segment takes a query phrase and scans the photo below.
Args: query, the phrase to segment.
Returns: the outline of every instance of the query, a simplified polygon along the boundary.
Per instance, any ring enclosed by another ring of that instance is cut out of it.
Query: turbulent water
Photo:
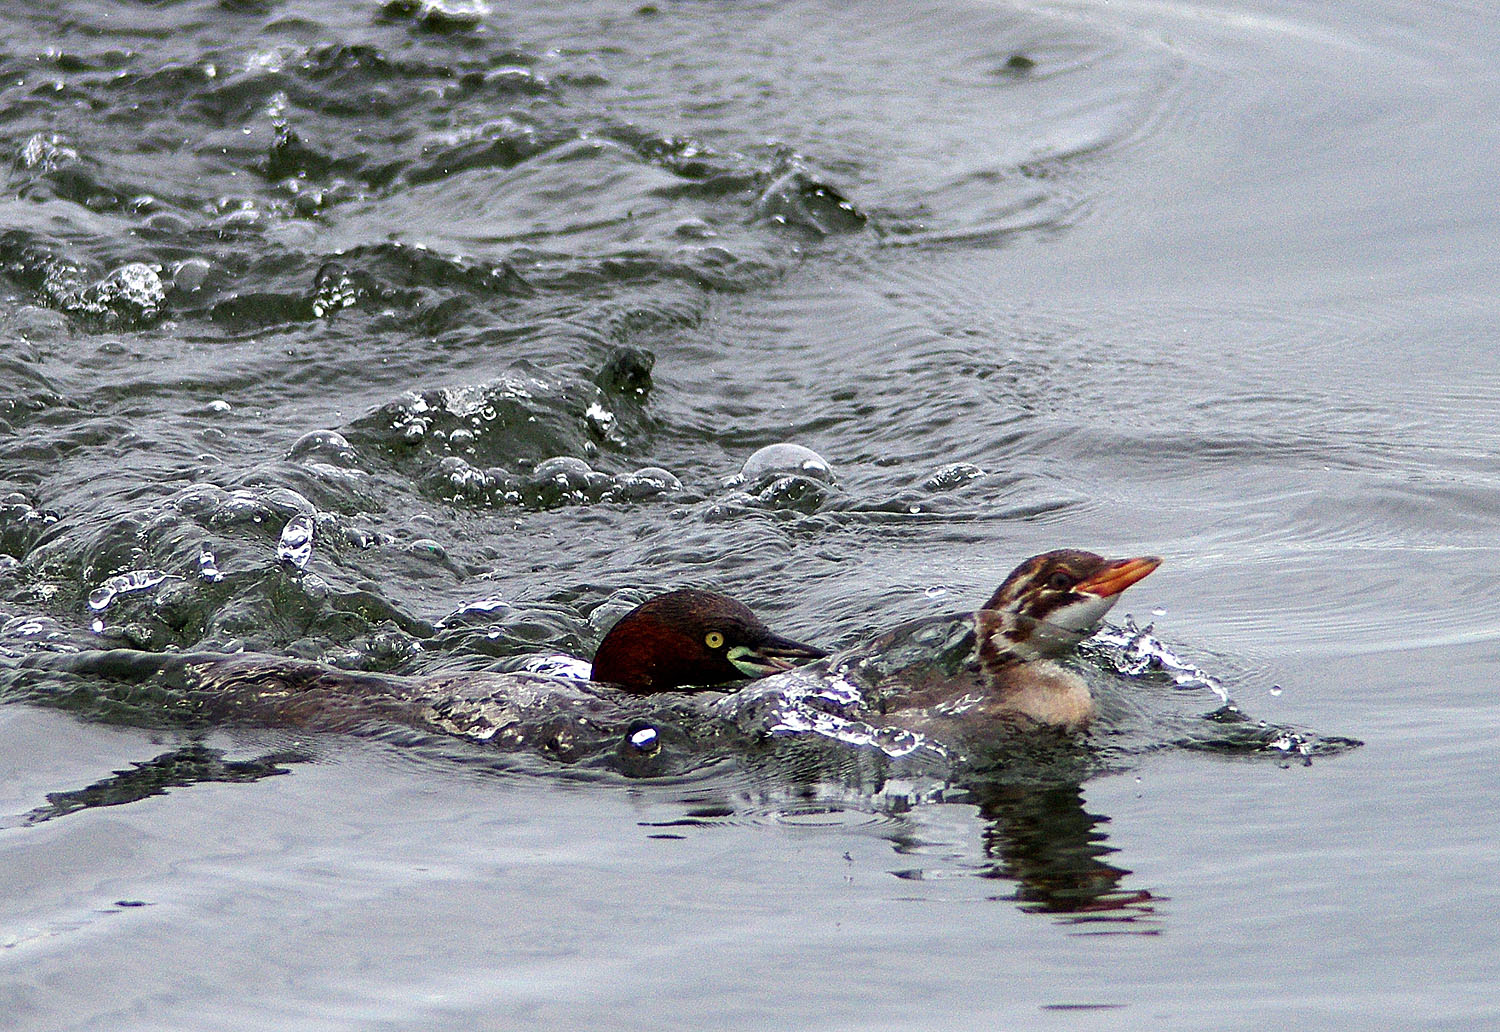
[[[1484,5],[1373,0],[1345,4],[684,2],[503,4],[484,0],[59,0],[0,11],[0,841],[0,1005],[14,1028],[935,1027],[1486,1027],[1500,1020],[1500,976],[1485,902],[1495,875],[1500,473],[1496,24]],[[630,702],[574,681],[533,699],[504,743],[478,703],[420,722],[349,700],[312,708],[66,668],[73,653],[203,654],[315,660],[367,678],[573,668],[617,617],[656,589],[692,585],[730,592],[789,636],[840,649],[905,621],[973,607],[1026,555],[1061,545],[1166,557],[1074,661],[1100,697],[1101,719],[1089,734],[917,742],[862,724],[839,683],[785,677],[737,692]]]

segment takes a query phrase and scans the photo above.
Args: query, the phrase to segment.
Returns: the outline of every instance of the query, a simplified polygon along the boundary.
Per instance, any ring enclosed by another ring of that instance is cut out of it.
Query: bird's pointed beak
[[[789,669],[806,662],[826,656],[827,651],[773,634],[769,634],[752,645],[740,645],[729,650],[726,654],[728,661],[748,677],[758,678]]]
[[[1105,568],[1088,579],[1077,584],[1073,590],[1079,593],[1085,593],[1104,598],[1116,596],[1147,576],[1159,567],[1162,561],[1159,557],[1149,556],[1116,560],[1109,563]]]

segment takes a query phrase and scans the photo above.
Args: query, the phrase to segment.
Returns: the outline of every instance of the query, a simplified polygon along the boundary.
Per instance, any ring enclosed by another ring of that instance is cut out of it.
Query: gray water
[[[17,1029],[716,1028],[1490,1028],[1500,1021],[1496,878],[1500,359],[1496,359],[1498,30],[1488,6],[1367,0],[1345,3],[476,3],[76,2],[10,4],[0,16],[0,146],[7,157],[0,254],[0,668],[74,649],[248,651],[402,675],[513,667],[541,653],[588,654],[612,618],[652,589],[690,584],[732,592],[783,632],[833,648],[908,619],[977,605],[1022,556],[1061,545],[1167,558],[1116,610],[1227,691],[1251,724],[1363,741],[1328,754],[1215,748],[1216,699],[1084,659],[1107,713],[1177,714],[1197,731],[1136,718],[1121,749],[1110,724],[1071,748],[1077,776],[1020,777],[1024,757],[1002,755],[983,779],[888,767],[857,747],[806,754],[793,739],[733,747],[655,773],[366,725],[350,733],[191,719],[171,696],[118,698],[73,681],[0,688],[0,1013]],[[756,448],[781,441],[816,449],[835,479],[751,489],[729,482]]]

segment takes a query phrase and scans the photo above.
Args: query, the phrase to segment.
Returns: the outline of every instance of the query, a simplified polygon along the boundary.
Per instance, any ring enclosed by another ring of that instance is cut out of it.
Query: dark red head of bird
[[[765,625],[745,605],[719,593],[684,588],[653,597],[623,617],[604,637],[594,657],[592,679],[642,693],[712,685],[768,675],[825,655],[824,651],[778,635]]]

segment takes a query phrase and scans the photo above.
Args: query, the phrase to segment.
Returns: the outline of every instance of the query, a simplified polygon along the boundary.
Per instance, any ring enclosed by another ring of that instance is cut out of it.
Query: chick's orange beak
[[[1075,586],[1074,591],[1087,593],[1100,597],[1109,597],[1119,594],[1157,569],[1163,560],[1153,556],[1113,560],[1103,570]]]

